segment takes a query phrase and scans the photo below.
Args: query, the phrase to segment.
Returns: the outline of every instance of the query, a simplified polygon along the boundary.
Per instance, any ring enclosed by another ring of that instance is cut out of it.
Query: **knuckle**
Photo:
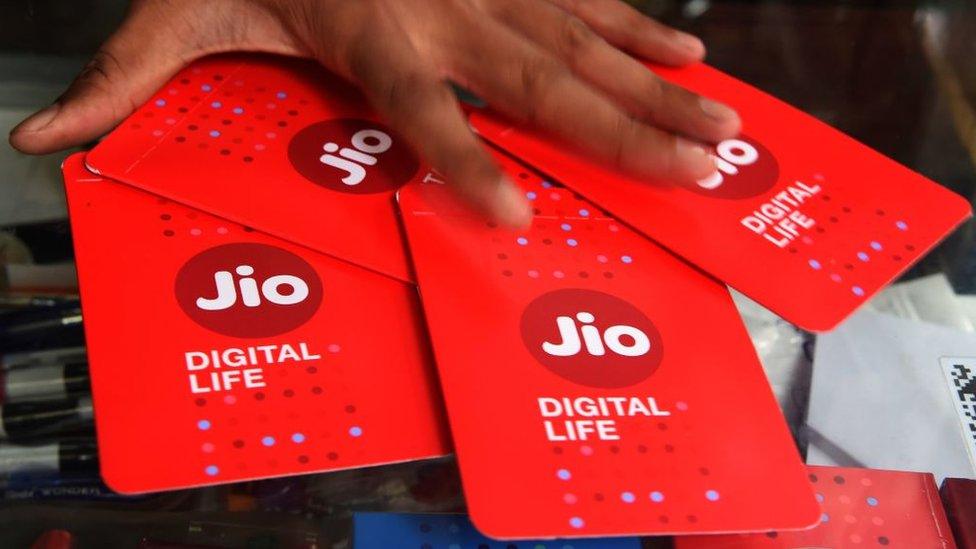
[[[659,32],[652,20],[636,10],[631,9],[624,12],[619,15],[615,26],[620,34],[619,37],[620,46],[627,50],[633,51],[637,51],[642,43],[646,41],[648,37],[653,36]]]
[[[117,71],[121,71],[121,65],[118,60],[108,49],[102,48],[97,51],[85,66],[77,79],[84,82],[97,84],[100,83],[110,84],[114,78],[112,75]]]
[[[648,74],[642,86],[640,86],[641,92],[638,96],[641,98],[635,109],[634,115],[638,118],[655,124],[659,122],[661,117],[661,110],[665,108],[666,97],[668,93],[666,83],[648,71]]]
[[[666,134],[662,139],[658,140],[657,148],[659,153],[655,156],[656,166],[655,166],[657,173],[666,175],[673,173],[677,165],[677,160],[678,137],[673,134]]]
[[[563,56],[571,63],[580,58],[585,56],[602,42],[598,35],[592,31],[586,23],[577,17],[573,16],[568,16],[564,18],[560,35],[560,44],[559,48]]]
[[[438,93],[439,86],[433,85],[434,81],[426,71],[418,70],[407,70],[390,79],[385,94],[385,103],[392,108],[414,108],[421,109],[427,106],[434,100],[439,100],[443,98],[442,94]]]
[[[405,71],[390,79],[390,83],[386,90],[387,94],[386,103],[393,107],[411,105],[423,100],[429,92],[430,87],[427,82],[427,75],[421,71],[411,70]]]
[[[618,116],[614,122],[614,128],[607,143],[607,158],[613,168],[620,170],[626,170],[630,165],[630,161],[629,149],[638,133],[637,128],[637,122],[632,118],[625,116]]]
[[[521,106],[520,113],[521,122],[532,125],[539,123],[545,117],[551,97],[557,93],[561,84],[569,75],[566,68],[547,60],[525,61],[520,65]]]

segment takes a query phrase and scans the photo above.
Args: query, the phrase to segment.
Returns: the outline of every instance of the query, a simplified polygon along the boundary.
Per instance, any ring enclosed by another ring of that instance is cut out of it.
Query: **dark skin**
[[[503,176],[469,129],[448,81],[472,90],[495,109],[517,121],[542,130],[592,158],[639,178],[660,177],[687,184],[714,173],[714,163],[698,143],[719,141],[737,135],[741,121],[732,109],[662,81],[630,55],[677,67],[701,60],[706,52],[699,39],[661,25],[617,0],[134,0],[125,20],[56,103],[30,117],[11,131],[10,144],[25,153],[42,154],[77,146],[110,131],[188,62],[208,54],[229,51],[257,51],[311,58],[357,85],[392,126],[475,207],[494,220],[514,228],[529,224],[532,212],[523,194]]]

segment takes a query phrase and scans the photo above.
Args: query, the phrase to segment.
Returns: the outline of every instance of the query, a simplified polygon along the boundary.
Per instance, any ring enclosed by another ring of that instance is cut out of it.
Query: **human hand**
[[[57,102],[27,119],[11,132],[10,143],[22,152],[43,154],[78,145],[109,132],[187,63],[204,55],[227,51],[259,51],[311,58],[358,85],[385,119],[478,210],[508,226],[523,226],[531,222],[531,209],[525,197],[499,170],[470,130],[448,83],[452,81],[476,93],[496,110],[520,122],[542,130],[582,152],[636,177],[664,177],[687,184],[714,173],[714,161],[692,140],[713,142],[736,135],[741,123],[733,110],[663,81],[624,52],[673,66],[699,61],[706,53],[700,40],[654,22],[619,0],[134,0],[126,19]]]

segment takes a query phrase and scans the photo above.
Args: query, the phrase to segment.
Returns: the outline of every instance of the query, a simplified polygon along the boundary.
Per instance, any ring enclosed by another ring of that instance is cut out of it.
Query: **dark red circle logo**
[[[741,135],[733,139],[727,139],[716,145],[710,153],[715,159],[718,169],[716,173],[686,188],[698,194],[721,199],[739,199],[753,197],[767,192],[776,184],[779,174],[778,163],[771,153],[763,145],[747,136]]]
[[[368,194],[392,191],[406,183],[418,170],[419,163],[412,151],[400,137],[381,123],[357,119],[338,119],[314,123],[299,131],[290,141],[288,151],[289,160],[296,170],[309,181],[335,191],[358,194]]]
[[[226,336],[250,338],[274,336],[297,328],[309,320],[317,311],[323,296],[321,280],[313,267],[297,255],[277,247],[251,243],[236,243],[218,246],[197,254],[182,267],[176,277],[175,292],[178,303],[185,313],[203,327]]]
[[[602,292],[580,289],[563,289],[547,293],[537,298],[528,305],[521,318],[521,333],[524,343],[534,358],[553,373],[572,382],[592,387],[617,388],[633,385],[649,377],[659,366],[663,356],[662,338],[656,327],[640,310],[624,300]]]

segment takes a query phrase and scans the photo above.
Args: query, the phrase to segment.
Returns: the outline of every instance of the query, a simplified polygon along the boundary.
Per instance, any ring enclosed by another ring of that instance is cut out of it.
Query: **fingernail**
[[[726,105],[704,97],[700,97],[699,102],[700,108],[705,115],[717,121],[724,122],[730,120],[737,119],[738,115],[736,111],[730,107]]]
[[[514,228],[524,228],[531,224],[533,213],[531,206],[521,190],[507,178],[503,177],[498,187],[494,208],[496,220],[501,224]]]
[[[678,164],[684,166],[689,173],[696,179],[707,177],[716,170],[715,162],[705,149],[699,145],[679,138],[676,142],[676,157]]]
[[[11,133],[26,132],[35,132],[45,129],[57,116],[61,107],[60,103],[54,103],[29,117],[14,128]]]
[[[697,56],[704,55],[705,48],[703,42],[698,38],[690,34],[678,32],[675,37],[677,43],[684,49],[695,54]]]

